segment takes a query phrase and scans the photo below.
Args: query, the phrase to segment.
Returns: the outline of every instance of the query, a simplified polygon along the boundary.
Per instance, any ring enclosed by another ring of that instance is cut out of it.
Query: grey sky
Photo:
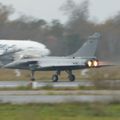
[[[20,14],[25,14],[29,16],[33,16],[38,18],[48,20],[46,21],[51,21],[53,19],[59,19],[64,22],[66,20],[64,15],[63,14],[59,9],[61,5],[67,1],[68,0],[0,0],[0,2],[4,4],[5,5],[12,5],[16,12],[14,13],[14,17],[17,16],[22,15]],[[117,14],[118,11],[120,11],[120,0],[90,0],[90,11],[91,19],[97,19],[98,21],[102,21],[116,14]],[[85,1],[83,0],[75,0],[73,1],[80,2]]]

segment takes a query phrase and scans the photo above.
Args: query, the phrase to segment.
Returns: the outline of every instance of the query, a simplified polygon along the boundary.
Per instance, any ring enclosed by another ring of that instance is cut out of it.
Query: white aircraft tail
[[[94,33],[93,35],[88,37],[88,41],[83,44],[83,45],[78,51],[71,55],[73,57],[93,57],[95,54],[98,42],[98,40],[99,40],[101,35],[99,34],[101,33]]]

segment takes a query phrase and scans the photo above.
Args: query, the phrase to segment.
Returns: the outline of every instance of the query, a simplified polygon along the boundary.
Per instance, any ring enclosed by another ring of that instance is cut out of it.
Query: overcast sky
[[[4,4],[5,5],[12,5],[16,12],[15,12],[13,17],[16,17],[20,15],[25,14],[29,16],[33,16],[40,19],[44,19],[48,21],[51,21],[53,19],[58,19],[62,21],[63,23],[66,19],[65,16],[63,14],[60,10],[60,6],[68,0],[0,0],[0,2]],[[120,12],[120,0],[89,0],[90,2],[90,13],[91,19],[96,19],[94,20],[102,21],[112,16],[113,16],[118,13],[119,10]],[[82,2],[85,0],[74,0],[74,1],[78,2]]]

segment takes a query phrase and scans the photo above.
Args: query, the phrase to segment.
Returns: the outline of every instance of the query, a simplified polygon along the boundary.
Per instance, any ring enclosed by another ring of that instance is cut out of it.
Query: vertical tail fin
[[[100,33],[94,33],[93,35],[88,37],[88,41],[83,44],[83,45],[78,51],[71,55],[71,56],[76,57],[91,57],[95,55],[96,50],[98,42],[98,41],[100,38]]]

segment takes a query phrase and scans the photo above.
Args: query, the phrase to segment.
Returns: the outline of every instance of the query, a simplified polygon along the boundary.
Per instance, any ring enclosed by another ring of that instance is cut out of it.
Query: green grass
[[[54,104],[56,105],[50,104],[35,104],[23,105],[19,105],[1,104],[0,107],[0,120],[120,120],[120,106],[119,104],[105,105],[95,103],[93,104],[81,104],[75,103],[77,104]]]
[[[91,86],[85,86],[71,87],[66,88],[68,87],[58,88],[56,88],[51,85],[48,85],[46,86],[34,88],[31,87],[33,86],[26,86],[12,87],[14,88],[8,87],[4,87],[0,88],[0,91],[9,91],[7,90],[11,91],[15,90],[19,91],[24,90],[28,91],[31,90],[37,90],[35,91],[40,90],[49,90],[62,91],[60,90],[70,91],[83,90],[102,90],[100,89],[95,88],[97,87]]]

